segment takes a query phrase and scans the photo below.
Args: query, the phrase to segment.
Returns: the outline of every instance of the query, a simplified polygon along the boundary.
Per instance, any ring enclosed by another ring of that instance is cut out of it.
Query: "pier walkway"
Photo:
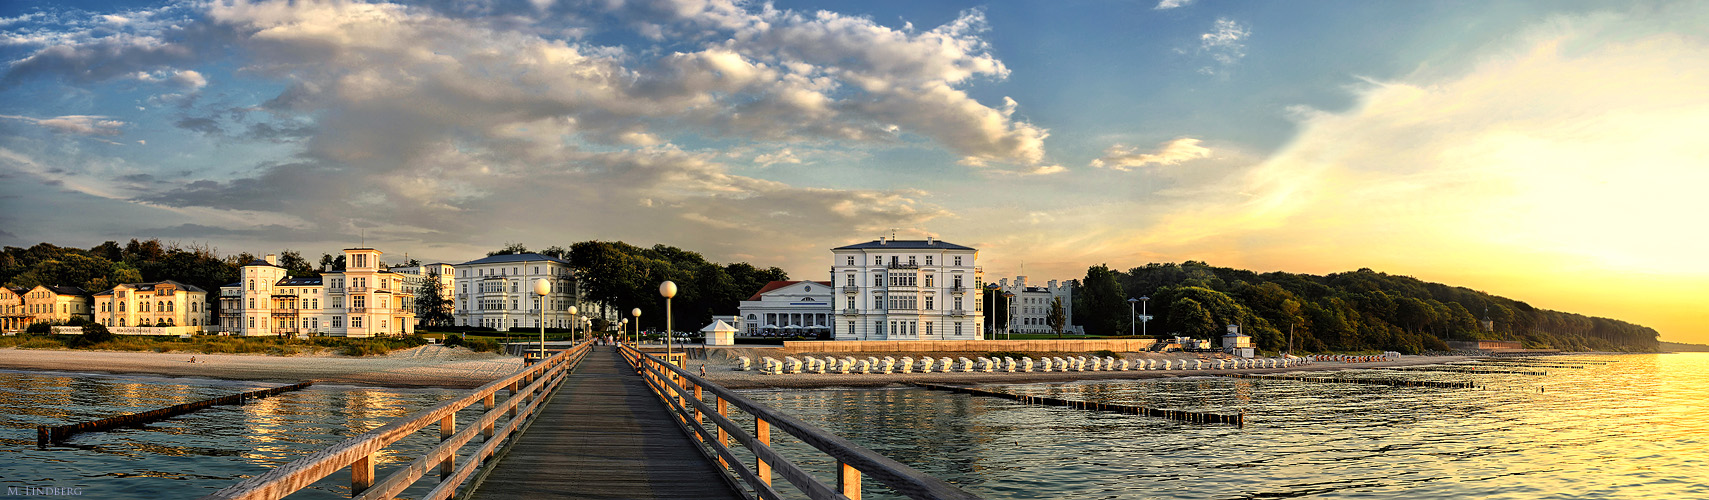
[[[471,499],[504,499],[521,498],[702,499],[739,498],[718,467],[697,450],[698,445],[681,430],[671,414],[648,389],[645,382],[612,347],[594,347],[543,408],[541,415],[491,467]]]

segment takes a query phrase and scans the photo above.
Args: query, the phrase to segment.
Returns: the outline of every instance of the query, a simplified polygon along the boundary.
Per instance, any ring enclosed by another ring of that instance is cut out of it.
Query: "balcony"
[[[890,269],[917,269],[920,267],[918,264],[910,263],[891,263],[885,266]]]
[[[964,317],[968,315],[968,311],[963,309],[956,309],[950,311],[950,315],[956,317]]]
[[[347,293],[365,293],[375,290],[371,287],[362,287],[352,286],[346,288]]]
[[[860,287],[851,285],[846,285],[841,287],[842,291],[846,293],[858,293]]]
[[[952,293],[961,294],[968,292],[967,287],[960,285],[954,285],[951,288]]]
[[[841,315],[857,315],[858,313],[856,309],[850,308],[846,308],[841,310]]]

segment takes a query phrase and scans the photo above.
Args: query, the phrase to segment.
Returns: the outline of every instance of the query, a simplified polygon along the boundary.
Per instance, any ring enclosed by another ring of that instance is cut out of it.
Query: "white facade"
[[[558,258],[529,253],[492,256],[455,265],[454,289],[447,289],[446,294],[454,297],[454,314],[457,326],[486,326],[502,331],[539,328],[541,315],[538,298],[534,293],[533,280],[546,277],[552,283],[551,292],[545,298],[545,328],[570,328],[573,320],[566,310],[578,300],[569,262]],[[590,311],[578,311],[580,317],[585,317]]]
[[[200,333],[206,325],[210,315],[206,309],[206,291],[191,285],[168,280],[150,283],[122,284],[94,295],[94,321],[108,327],[169,326],[186,327],[189,333]]]
[[[1009,333],[1032,333],[1051,334],[1055,333],[1048,323],[1053,300],[1060,298],[1065,316],[1064,333],[1083,333],[1080,328],[1073,325],[1072,293],[1073,289],[1069,284],[1059,284],[1054,280],[1048,282],[1046,286],[1028,286],[1027,276],[1018,276],[1012,284],[1007,278],[998,281],[999,291],[1013,294],[1012,304],[1007,308]]]
[[[382,269],[380,259],[381,251],[370,248],[344,249],[346,267],[344,271],[326,272],[319,277],[288,278],[286,270],[278,266],[275,254],[246,264],[240,269],[240,282],[221,287],[220,331],[247,336],[315,334],[350,337],[365,337],[413,334],[415,325],[413,291],[405,285],[405,276]]]
[[[739,322],[730,324],[738,329],[739,335],[747,337],[813,335],[829,334],[834,319],[832,302],[839,296],[828,281],[772,281],[748,299],[739,303]]]
[[[833,249],[832,284],[836,289],[833,307],[837,314],[832,326],[835,340],[976,340],[982,338],[983,322],[979,291],[983,285],[982,270],[976,264],[977,250],[929,238],[925,240],[905,240],[883,239]]]
[[[455,278],[454,280],[455,268],[452,264],[436,263],[416,266],[408,266],[390,267],[389,271],[396,273],[402,278],[405,290],[413,295],[417,295],[420,288],[430,279],[435,279],[439,281],[441,299],[447,299],[454,300]],[[420,311],[418,311],[415,325],[420,326]]]

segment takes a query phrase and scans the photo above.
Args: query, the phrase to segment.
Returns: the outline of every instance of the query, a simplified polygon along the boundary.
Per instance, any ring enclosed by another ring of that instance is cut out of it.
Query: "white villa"
[[[486,326],[502,331],[539,328],[541,314],[533,283],[536,278],[546,278],[552,282],[551,293],[546,296],[545,326],[551,328],[570,328],[574,320],[568,313],[567,308],[577,304],[579,296],[575,288],[570,263],[565,260],[533,253],[491,256],[455,265],[455,306],[454,315],[458,326]],[[588,311],[577,311],[584,317]],[[447,289],[446,295],[454,293]]]
[[[1013,303],[1007,311],[1009,315],[1009,332],[1014,333],[1055,333],[1051,328],[1048,321],[1052,301],[1060,297],[1066,320],[1064,326],[1064,333],[1083,333],[1082,327],[1073,326],[1073,287],[1069,284],[1059,284],[1054,280],[1048,282],[1046,286],[1028,286],[1027,276],[1018,276],[1012,284],[1007,278],[999,280],[998,285],[1000,291],[1014,294]]]
[[[94,295],[94,321],[108,327],[129,327],[174,326],[189,327],[188,332],[199,333],[204,329],[210,316],[206,308],[206,291],[194,286],[169,280],[150,283],[122,284]]]
[[[924,240],[882,239],[834,248],[831,273],[836,291],[833,306],[837,312],[833,327],[835,340],[976,340],[982,338],[983,323],[979,293],[983,283],[982,269],[976,265],[977,249],[929,238]]]
[[[240,271],[240,281],[221,287],[220,331],[247,336],[315,334],[350,337],[370,337],[413,333],[415,327],[413,292],[406,287],[403,275],[383,269],[380,261],[381,251],[370,248],[344,249],[346,270],[325,272],[319,278],[288,278],[286,270],[277,264],[277,256],[272,254],[244,265]]]
[[[731,324],[744,336],[798,335],[829,334],[831,327],[830,322],[834,319],[832,302],[837,298],[837,293],[828,281],[771,281],[748,299],[739,303],[739,321]]]

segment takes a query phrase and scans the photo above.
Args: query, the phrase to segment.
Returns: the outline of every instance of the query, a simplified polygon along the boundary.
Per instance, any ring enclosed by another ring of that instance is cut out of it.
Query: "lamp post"
[[[616,338],[619,343],[621,343],[621,337],[622,333],[626,333],[626,326],[628,323],[628,318],[621,318],[617,324],[617,334]]]
[[[986,284],[985,291],[986,311],[990,316],[991,320],[987,325],[987,331],[990,336],[990,340],[996,340],[995,318],[996,319],[993,301],[997,294],[995,293],[998,288],[996,284]]]
[[[567,312],[570,316],[570,324],[569,324],[572,341],[575,339],[575,323],[577,315],[579,312],[577,306],[571,305],[567,310]]]
[[[540,344],[539,350],[540,360],[544,361],[545,357],[545,336],[544,332],[545,326],[544,320],[545,306],[544,297],[551,292],[550,282],[543,278],[534,280],[534,292],[537,297],[537,305],[540,312],[539,314]]]
[[[639,336],[639,318],[643,311],[637,307],[632,309],[631,314],[635,319],[634,326],[636,348],[639,349],[641,344]]]
[[[1139,302],[1139,300],[1131,297],[1126,301],[1130,304],[1130,336],[1133,336],[1137,327],[1137,322],[1135,310],[1135,303]]]
[[[664,297],[666,302],[667,324],[666,332],[667,356],[667,361],[670,360],[673,354],[672,339],[673,333],[673,327],[671,305],[671,300],[676,294],[678,290],[676,284],[671,281],[666,281],[660,284],[659,289],[660,294]]]
[[[1150,317],[1146,308],[1148,304],[1149,298],[1148,296],[1142,296],[1140,299],[1142,312],[1145,312],[1146,320],[1141,321],[1142,334],[1149,336],[1148,335],[1148,324]]]
[[[1003,295],[1006,300],[1004,329],[1003,330],[1005,340],[1012,340],[1012,309],[1014,293],[1005,291]]]

